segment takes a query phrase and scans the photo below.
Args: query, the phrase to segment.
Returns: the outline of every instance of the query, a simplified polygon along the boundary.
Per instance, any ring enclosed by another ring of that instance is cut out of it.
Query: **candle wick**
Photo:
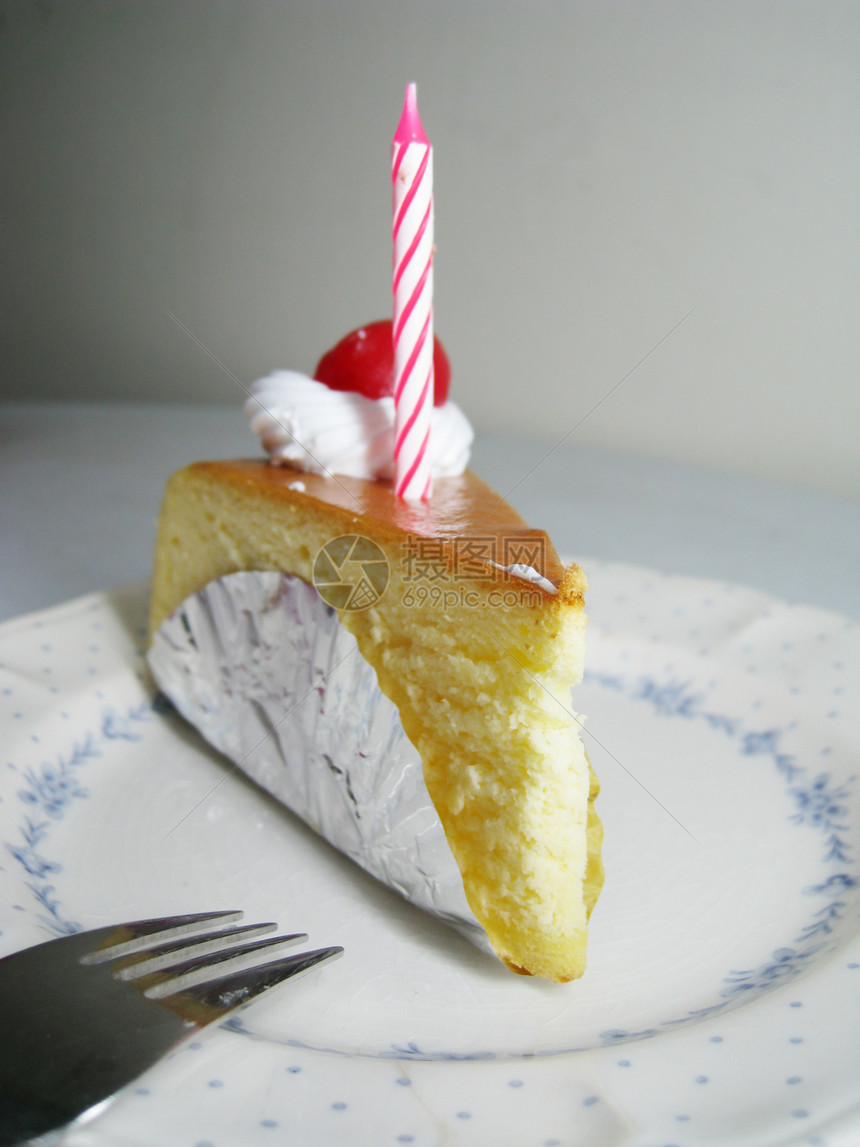
[[[401,117],[394,138],[394,143],[399,144],[414,142],[427,145],[429,141],[424,131],[419,115],[417,103],[417,86],[414,82],[407,85]]]

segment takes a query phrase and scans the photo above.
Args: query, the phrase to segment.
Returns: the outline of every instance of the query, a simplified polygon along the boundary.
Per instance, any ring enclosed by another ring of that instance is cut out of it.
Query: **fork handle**
[[[3,1089],[0,1093],[0,1147],[13,1147],[27,1142],[28,1147],[52,1147],[59,1143],[64,1127],[68,1124],[70,1117],[68,1113],[46,1106],[44,1102],[37,1102],[17,1094],[12,1094]]]

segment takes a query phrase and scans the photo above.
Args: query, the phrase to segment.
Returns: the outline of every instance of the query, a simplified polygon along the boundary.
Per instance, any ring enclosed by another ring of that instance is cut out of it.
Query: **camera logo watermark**
[[[433,606],[444,610],[461,606],[476,608],[539,605],[545,594],[526,576],[529,570],[537,576],[544,569],[546,537],[536,531],[514,536],[475,536],[444,539],[408,535],[402,545],[398,572],[402,590],[401,603],[407,607]],[[332,539],[317,552],[312,571],[312,583],[326,603],[339,611],[362,611],[377,604],[390,584],[392,570],[385,553],[376,542],[360,534],[349,534]]]
[[[324,601],[336,609],[346,611],[362,611],[376,604],[385,592],[390,576],[389,563],[382,549],[373,541],[361,535],[344,535],[328,541],[316,556],[313,567],[312,578],[314,586]]]

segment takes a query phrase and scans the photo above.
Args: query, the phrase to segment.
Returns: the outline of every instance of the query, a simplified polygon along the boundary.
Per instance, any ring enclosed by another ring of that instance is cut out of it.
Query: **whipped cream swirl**
[[[254,383],[244,408],[253,432],[259,436],[273,463],[319,474],[335,474],[372,480],[393,478],[394,419],[394,398],[369,399],[358,393],[336,391],[297,371],[278,371]],[[467,467],[474,434],[470,423],[457,405],[450,401],[433,409],[430,442],[431,472],[435,478],[460,475]]]

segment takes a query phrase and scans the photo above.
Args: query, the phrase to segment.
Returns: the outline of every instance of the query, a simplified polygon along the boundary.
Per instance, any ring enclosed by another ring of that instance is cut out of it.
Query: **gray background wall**
[[[243,384],[278,365],[312,370],[320,354],[346,330],[390,311],[389,148],[406,82],[417,80],[422,118],[436,148],[436,324],[453,360],[455,396],[480,430],[513,429],[601,444],[770,477],[860,497],[860,388],[860,5],[829,0],[687,0],[544,3],[508,0],[286,0],[280,2],[34,0],[0,4],[0,93],[3,291],[0,309],[2,393],[6,398],[241,403]]]

